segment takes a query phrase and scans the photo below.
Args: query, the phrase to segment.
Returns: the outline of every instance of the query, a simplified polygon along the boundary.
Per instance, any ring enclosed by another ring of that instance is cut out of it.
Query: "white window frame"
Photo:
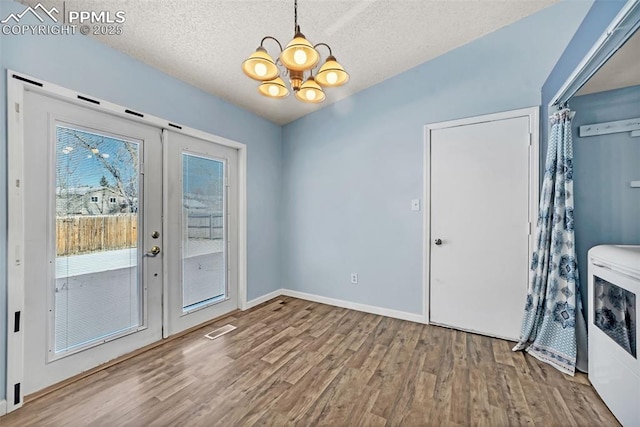
[[[131,114],[127,108],[89,95],[84,94],[8,69],[7,74],[7,131],[8,141],[7,199],[8,204],[7,269],[7,367],[6,390],[6,413],[22,407],[24,400],[21,386],[17,397],[14,391],[14,385],[23,383],[24,371],[24,315],[25,301],[24,264],[23,260],[25,247],[24,198],[23,190],[24,172],[23,162],[25,154],[23,150],[24,130],[24,99],[26,91],[30,91],[59,99],[74,104],[160,129],[166,129],[238,150],[238,307],[244,311],[247,307],[247,148],[245,144],[185,126],[177,125],[171,121],[141,112]]]

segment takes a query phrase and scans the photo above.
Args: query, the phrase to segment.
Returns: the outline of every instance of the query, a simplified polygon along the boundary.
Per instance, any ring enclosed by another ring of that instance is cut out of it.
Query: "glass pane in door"
[[[67,126],[56,125],[56,138],[55,236],[56,240],[54,316],[54,350],[50,357],[68,354],[136,329],[142,323],[141,294],[138,246],[139,205],[140,195],[139,172],[140,144]]]
[[[224,211],[225,213],[225,165],[223,161],[182,152],[182,170],[183,188],[182,201],[183,205],[182,222],[182,267],[183,313],[223,300],[227,298],[227,284],[225,248],[226,240]]]

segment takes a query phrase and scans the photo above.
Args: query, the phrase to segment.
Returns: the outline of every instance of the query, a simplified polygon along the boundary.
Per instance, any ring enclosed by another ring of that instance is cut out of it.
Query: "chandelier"
[[[258,89],[259,93],[270,98],[283,98],[289,95],[289,90],[280,75],[286,75],[297,99],[304,102],[313,103],[320,103],[326,98],[323,87],[335,87],[343,85],[349,80],[349,76],[333,55],[330,47],[325,43],[311,44],[300,31],[300,27],[297,22],[297,0],[294,0],[294,37],[284,49],[279,41],[275,37],[267,36],[262,39],[260,45],[252,55],[242,63],[242,70],[249,77],[260,82]],[[278,45],[281,51],[275,62],[263,45],[266,40],[274,40]],[[319,69],[314,77],[313,73],[320,60],[320,55],[316,48],[321,46],[326,47],[329,53],[324,63]],[[284,68],[281,73],[280,67]]]

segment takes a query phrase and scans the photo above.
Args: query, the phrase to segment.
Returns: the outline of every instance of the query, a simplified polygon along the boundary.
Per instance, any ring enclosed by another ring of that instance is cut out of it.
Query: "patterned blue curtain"
[[[582,316],[582,306],[579,291],[579,281],[575,249],[573,187],[572,138],[571,121],[574,114],[566,108],[550,117],[550,135],[537,223],[534,249],[531,261],[528,292],[523,316],[520,340],[513,350],[524,350],[541,361],[548,363],[565,373],[574,375],[576,366],[577,352],[576,323],[584,328],[584,322],[576,322],[577,315]]]

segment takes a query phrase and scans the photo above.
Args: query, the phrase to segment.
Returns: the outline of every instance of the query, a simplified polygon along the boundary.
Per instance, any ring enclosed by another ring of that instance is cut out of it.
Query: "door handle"
[[[442,244],[442,240],[438,238],[436,238],[434,243],[436,244],[434,245],[438,245],[438,246]]]
[[[160,247],[158,246],[152,246],[150,250],[148,251],[146,255],[149,256],[154,257],[158,255],[161,251]]]

